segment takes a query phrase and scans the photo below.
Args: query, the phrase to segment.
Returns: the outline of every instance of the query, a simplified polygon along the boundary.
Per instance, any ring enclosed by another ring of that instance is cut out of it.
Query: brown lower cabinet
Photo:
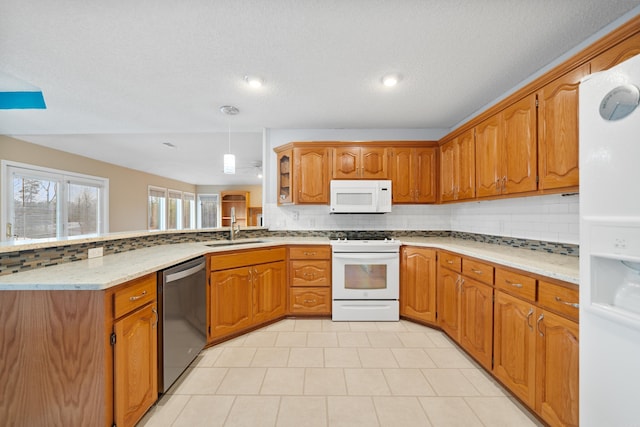
[[[209,257],[210,272],[208,289],[209,297],[209,314],[208,341],[212,342],[218,339],[238,333],[249,328],[284,316],[286,311],[286,253],[284,247],[266,249],[239,251],[231,254],[213,255]]]
[[[493,330],[493,296],[494,292],[493,288],[480,282],[463,276],[462,281],[460,295],[460,306],[459,339],[460,345],[468,352],[484,367],[489,370],[491,369],[492,358]]]
[[[331,314],[332,307],[331,284],[332,273],[331,266],[331,247],[326,245],[289,246],[289,313],[293,315],[326,315]]]
[[[400,307],[400,314],[405,317],[419,321],[434,324],[436,323],[436,249],[407,246],[401,247],[401,269],[400,273],[401,287],[401,291],[399,303]]]
[[[157,399],[157,345],[156,274],[153,273],[106,290],[63,290],[3,291],[0,300],[0,410],[3,425],[21,426],[59,425],[64,426],[134,426]]]
[[[438,251],[437,294],[437,324],[472,357],[550,426],[578,426],[578,375],[579,371],[578,292],[575,285],[544,278],[510,268],[495,266],[449,252]],[[400,291],[403,296],[407,289]]]

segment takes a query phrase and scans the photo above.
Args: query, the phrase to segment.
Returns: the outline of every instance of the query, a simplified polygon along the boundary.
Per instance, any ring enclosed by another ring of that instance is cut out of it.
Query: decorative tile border
[[[19,250],[0,254],[0,275],[10,274],[70,262],[86,259],[88,249],[102,247],[104,255],[125,252],[152,246],[183,243],[203,242],[215,240],[227,240],[228,231],[214,231],[156,234],[152,235],[62,246],[42,249]],[[259,229],[260,230],[243,230],[240,238],[297,237],[326,237],[330,239],[346,238],[351,239],[375,239],[411,237],[449,237],[540,251],[577,257],[579,253],[578,245],[549,242],[461,232],[441,231],[417,231],[411,230],[385,231],[373,230],[351,231],[334,231],[318,230],[296,231],[271,231]]]

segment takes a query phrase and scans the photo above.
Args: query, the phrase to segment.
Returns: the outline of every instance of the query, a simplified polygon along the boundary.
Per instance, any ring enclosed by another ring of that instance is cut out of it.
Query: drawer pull
[[[556,296],[555,297],[555,301],[556,301],[562,304],[578,309],[579,307],[579,303],[574,303],[562,300],[560,297]]]
[[[512,282],[509,280],[505,280],[505,282],[513,287],[517,288],[521,288],[524,286],[520,283],[516,283]]]
[[[315,256],[316,254],[316,252],[306,252],[305,250],[304,255],[307,256]]]
[[[481,270],[472,269],[472,272],[479,275],[484,273],[483,272],[482,270]]]
[[[310,299],[306,299],[305,298],[304,303],[316,303],[316,300],[315,299],[309,300]]]
[[[146,289],[145,291],[144,289],[141,294],[136,296],[132,296],[128,299],[131,301],[136,301],[144,297],[147,293]]]
[[[453,264],[453,261],[452,260],[446,260],[447,264],[451,264],[449,265]]]

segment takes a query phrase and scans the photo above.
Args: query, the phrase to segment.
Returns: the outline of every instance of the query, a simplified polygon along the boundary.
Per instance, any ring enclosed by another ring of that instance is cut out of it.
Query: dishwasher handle
[[[194,274],[199,271],[204,269],[206,264],[203,260],[202,262],[195,266],[186,270],[176,272],[176,273],[169,274],[165,276],[165,283],[176,281]]]

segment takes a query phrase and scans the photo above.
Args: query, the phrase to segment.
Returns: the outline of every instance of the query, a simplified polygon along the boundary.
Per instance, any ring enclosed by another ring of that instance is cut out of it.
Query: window
[[[2,173],[4,185],[2,199],[2,226],[5,231],[3,240],[18,239],[31,239],[62,238],[72,236],[94,235],[108,232],[108,179],[7,161],[2,161]]]
[[[219,222],[218,218],[219,214],[218,210],[219,198],[219,194],[198,194],[198,228],[214,228],[218,227]]]
[[[166,211],[167,189],[149,186],[148,191],[148,230],[166,230]]]
[[[183,206],[183,229],[194,229],[196,225],[196,214],[195,195],[191,193],[184,192],[182,200]]]
[[[168,224],[168,229],[182,229],[182,192],[173,190],[168,190],[168,212],[167,216]]]

